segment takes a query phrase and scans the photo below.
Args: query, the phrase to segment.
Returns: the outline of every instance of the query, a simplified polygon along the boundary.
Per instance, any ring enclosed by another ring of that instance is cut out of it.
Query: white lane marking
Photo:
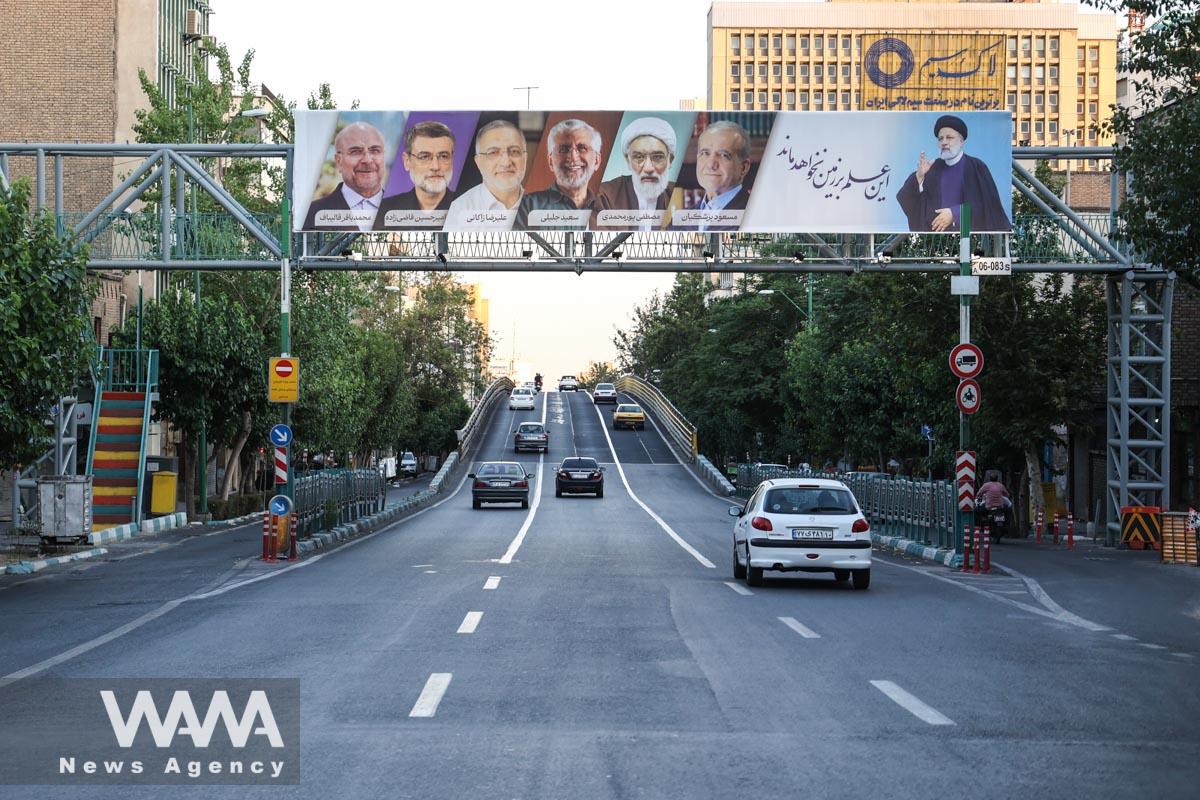
[[[1145,648],[1155,650],[1165,650],[1168,648],[1161,645],[1150,643],[1139,642],[1138,645]]]
[[[498,588],[501,578],[500,576],[489,576],[483,587],[484,590],[493,590]]]
[[[873,558],[872,563],[895,568],[906,569],[975,593],[1039,616],[1079,627],[1095,632],[1104,632],[1112,630],[1111,628],[1092,622],[1065,611],[1060,615],[1038,607],[1016,601],[987,590],[939,574],[927,568],[910,566],[889,561],[882,558]]]
[[[1178,658],[1189,659],[1194,659],[1194,655],[1187,653],[1178,652],[1174,652],[1170,654]]]
[[[168,602],[128,623],[100,636],[81,644],[62,653],[0,678],[0,688],[65,662],[122,636],[171,611],[187,599],[181,598]]]
[[[730,581],[726,581],[724,584],[737,593],[744,596],[750,596],[754,593],[740,584]]]
[[[1136,637],[1127,634],[1119,633],[1114,633],[1111,637],[1124,641],[1133,642],[1137,641]]]
[[[437,574],[437,570],[425,570],[424,569],[423,574]]]
[[[417,565],[412,565],[414,569],[415,568],[429,568],[435,566],[432,564],[419,564]]]
[[[462,634],[470,634],[475,632],[483,616],[483,612],[479,611],[472,611],[467,613],[463,621],[458,628],[457,633]]]
[[[505,564],[511,564],[513,559],[524,540],[540,505],[541,492],[544,470],[545,453],[540,453],[538,457],[538,468],[535,488],[527,515],[519,531],[498,563]],[[546,422],[547,404],[543,403],[541,422],[544,426]]]
[[[630,485],[617,455],[601,412],[596,408],[596,412],[601,424],[601,429],[613,455],[615,465],[628,494],[670,537],[703,566],[715,570],[715,565],[684,540],[658,515],[635,494]]]
[[[1107,631],[1112,629],[1090,621],[1073,614],[1060,606],[1049,596],[1037,581],[1012,569],[996,563],[997,568],[1021,580],[1025,585],[1031,595],[1045,608],[1055,615],[1060,620],[1096,632]]]
[[[652,416],[647,415],[647,418],[652,426],[666,445],[668,450],[680,467],[708,493],[718,499],[736,506],[740,507],[743,503],[735,503],[730,500],[729,496],[719,494],[715,491],[688,467],[680,458],[675,449],[662,433],[661,429],[659,429]]]
[[[410,712],[409,717],[426,718],[433,717],[452,679],[452,673],[432,673],[428,679],[418,699]]]
[[[573,412],[571,411],[569,403],[562,401],[559,408],[566,407],[566,414],[571,431],[572,452],[573,456],[578,456],[578,452],[573,424]]]
[[[930,725],[955,725],[954,721],[939,712],[900,687],[893,682],[884,680],[871,680],[870,683],[903,708]]]
[[[805,626],[792,617],[777,617],[781,622],[804,638],[812,639],[821,638],[820,635]]]
[[[640,435],[635,432],[635,435],[639,444],[640,444],[650,460],[650,464],[653,465],[656,463],[652,455],[646,446]]]

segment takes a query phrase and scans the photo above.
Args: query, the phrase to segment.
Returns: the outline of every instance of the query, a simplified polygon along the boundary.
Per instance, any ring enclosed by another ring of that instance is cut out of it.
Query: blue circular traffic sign
[[[276,516],[285,516],[291,513],[292,505],[292,500],[285,495],[275,495],[269,502],[269,507],[270,513]]]
[[[280,423],[273,426],[270,432],[269,437],[272,445],[279,447],[286,447],[290,445],[293,439],[292,431],[288,425]]]

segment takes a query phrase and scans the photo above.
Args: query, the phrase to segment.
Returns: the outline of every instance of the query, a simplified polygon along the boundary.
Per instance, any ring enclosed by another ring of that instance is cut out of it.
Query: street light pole
[[[812,324],[813,320],[813,299],[811,279],[811,274],[808,283],[807,294],[808,306],[807,311],[798,304],[788,295],[784,291],[777,289],[758,289],[755,293],[761,295],[768,295],[779,294],[795,307],[797,311],[804,315],[808,323]]]

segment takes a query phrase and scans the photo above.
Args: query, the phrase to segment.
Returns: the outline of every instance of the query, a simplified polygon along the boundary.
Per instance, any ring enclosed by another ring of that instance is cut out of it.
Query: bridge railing
[[[674,448],[696,466],[702,477],[720,493],[733,494],[733,487],[721,473],[699,452],[696,428],[686,417],[655,385],[639,377],[627,374],[616,381],[616,389],[635,398],[650,412],[663,435]]]
[[[496,403],[508,395],[515,385],[510,378],[503,377],[496,380],[488,386],[463,427],[456,431],[458,442],[458,456],[460,460],[465,460],[473,450],[477,437],[484,428],[487,419]]]
[[[747,499],[761,481],[771,478],[824,478],[842,481],[855,495],[874,532],[887,536],[896,536],[940,548],[953,549],[955,545],[955,523],[956,500],[953,484],[949,481],[925,481],[875,472],[830,472],[796,469],[784,469],[770,465],[740,464],[738,468],[737,495]]]

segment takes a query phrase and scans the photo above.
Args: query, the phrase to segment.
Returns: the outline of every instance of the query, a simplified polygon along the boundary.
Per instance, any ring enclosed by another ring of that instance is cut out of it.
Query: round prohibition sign
[[[279,359],[275,365],[274,372],[281,378],[286,378],[292,375],[294,370],[293,363],[287,359]]]
[[[961,343],[953,348],[949,357],[950,369],[955,376],[961,379],[969,379],[977,377],[982,370],[984,361],[982,353],[979,347],[971,343]]]
[[[958,407],[963,414],[972,414],[978,411],[981,403],[981,397],[979,384],[975,380],[969,379],[961,381],[956,392],[956,400]]]

